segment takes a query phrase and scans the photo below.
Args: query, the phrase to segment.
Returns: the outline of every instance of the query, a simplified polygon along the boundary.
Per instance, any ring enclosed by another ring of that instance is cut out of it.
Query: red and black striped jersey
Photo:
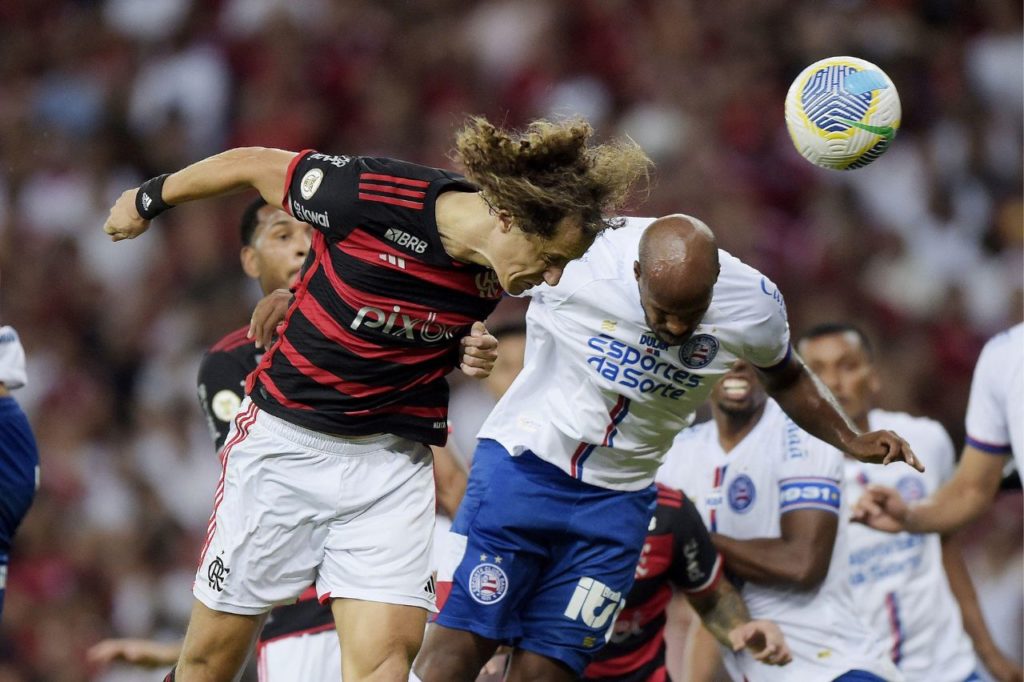
[[[443,248],[435,218],[435,202],[442,191],[477,191],[458,174],[391,159],[324,155],[307,150],[298,155],[289,169],[284,206],[293,216],[315,227],[312,246],[280,334],[250,378],[247,389],[254,402],[269,413],[306,428],[338,435],[390,433],[432,445],[446,442],[448,388],[445,376],[459,364],[459,339],[494,309],[502,293],[494,271],[453,261]]]
[[[656,508],[635,573],[635,581],[626,599],[626,607],[617,619],[611,639],[584,672],[584,680],[615,680],[621,682],[661,682],[666,680],[664,633],[667,607],[672,596],[674,587],[690,595],[701,595],[715,589],[722,575],[722,560],[695,506],[682,492],[659,484]]]

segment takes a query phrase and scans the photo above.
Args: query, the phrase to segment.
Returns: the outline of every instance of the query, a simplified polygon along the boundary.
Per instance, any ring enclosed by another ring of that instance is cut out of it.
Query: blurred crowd
[[[0,321],[17,327],[28,351],[30,386],[17,393],[38,434],[43,469],[41,491],[15,542],[0,638],[0,682],[160,679],[161,674],[89,669],[83,651],[104,635],[179,637],[191,602],[190,587],[219,469],[195,396],[196,371],[203,349],[247,321],[258,292],[238,267],[238,219],[248,196],[192,204],[169,212],[141,240],[113,245],[100,230],[111,202],[125,189],[228,147],[251,145],[394,157],[447,167],[452,134],[467,112],[515,126],[539,116],[583,115],[603,134],[627,133],[656,160],[656,185],[634,211],[642,216],[684,211],[701,217],[717,232],[721,245],[772,277],[786,295],[794,331],[827,319],[859,322],[876,341],[887,389],[882,406],[938,418],[960,444],[971,370],[986,337],[1022,319],[1024,258],[1022,15],[1016,0],[304,0],[5,0],[0,3]],[[819,171],[795,154],[784,127],[782,103],[790,81],[808,63],[833,54],[853,54],[882,65],[900,90],[905,119],[894,146],[875,165],[850,173]],[[1021,496],[1010,493],[971,536],[970,561],[984,605],[1005,650],[1021,659]],[[474,415],[460,413],[479,389],[460,382],[453,407],[457,446],[471,452]]]

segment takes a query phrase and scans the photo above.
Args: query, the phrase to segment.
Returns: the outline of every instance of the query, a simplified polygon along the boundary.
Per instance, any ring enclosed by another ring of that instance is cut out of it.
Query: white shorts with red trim
[[[341,677],[341,651],[337,634],[333,628],[318,632],[291,634],[259,644],[257,650],[257,670],[259,682],[337,682]]]
[[[266,612],[273,606],[294,601],[312,582],[320,599],[353,598],[436,610],[431,569],[431,553],[435,501],[431,451],[426,445],[391,435],[347,439],[314,432],[269,415],[245,399],[221,452],[222,470],[208,531],[193,589],[195,597],[212,610],[249,615]]]

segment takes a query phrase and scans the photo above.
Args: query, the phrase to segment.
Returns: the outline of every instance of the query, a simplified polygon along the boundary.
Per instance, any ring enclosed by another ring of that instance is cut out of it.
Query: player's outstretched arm
[[[127,189],[116,201],[104,226],[104,231],[115,241],[137,237],[148,229],[152,217],[161,210],[189,201],[226,194],[250,188],[256,189],[270,205],[281,208],[284,195],[288,168],[297,153],[276,149],[253,147],[232,149],[207,158],[169,175],[151,179],[138,188]]]
[[[1005,457],[989,454],[967,444],[953,476],[932,496],[914,505],[907,505],[895,490],[881,486],[869,486],[853,510],[853,520],[887,532],[907,531],[916,533],[931,532],[949,533],[956,531],[979,517],[990,505],[998,489]]]
[[[806,366],[795,351],[791,351],[788,359],[783,366],[759,373],[769,395],[776,400],[789,417],[805,431],[864,462],[887,464],[902,460],[919,471],[924,471],[924,466],[916,457],[906,441],[891,431],[876,431],[862,434],[842,410],[830,392]]]
[[[734,651],[749,650],[756,660],[771,665],[784,665],[791,661],[791,655],[781,631],[773,622],[761,620],[750,621],[750,615],[741,597],[730,582],[720,579],[713,591],[703,595],[688,597],[708,631],[721,643]]]
[[[95,664],[106,665],[116,662],[123,662],[144,667],[158,667],[172,665],[177,662],[181,649],[181,643],[169,643],[138,639],[106,639],[92,646],[87,653],[87,657],[90,662]]]

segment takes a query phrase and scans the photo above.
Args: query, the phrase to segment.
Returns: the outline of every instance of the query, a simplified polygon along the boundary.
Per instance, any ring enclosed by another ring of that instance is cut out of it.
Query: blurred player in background
[[[446,374],[458,364],[460,338],[493,310],[504,289],[516,293],[543,281],[557,282],[566,263],[582,254],[638,181],[646,177],[649,161],[634,143],[591,146],[591,128],[579,121],[533,123],[524,135],[512,135],[476,117],[458,134],[455,147],[468,179],[446,171],[395,160],[254,148],[230,150],[122,193],[103,229],[116,241],[140,235],[156,215],[176,204],[255,187],[269,204],[315,226],[312,252],[279,337],[248,380],[247,395],[222,452],[224,471],[194,588],[195,603],[178,668],[181,680],[232,678],[241,667],[269,608],[296,597],[315,581],[319,599],[329,600],[343,649],[343,670],[347,679],[403,680],[422,640],[424,624],[435,600],[430,551],[434,514],[434,485],[429,444],[443,445],[448,435]]]
[[[658,476],[666,484],[682,488],[694,500],[725,560],[725,572],[742,587],[741,592],[753,617],[769,619],[779,624],[793,653],[793,662],[783,670],[756,666],[747,654],[726,653],[725,664],[733,680],[824,682],[835,680],[891,681],[904,679],[884,654],[880,638],[859,618],[848,581],[847,527],[843,499],[843,456],[837,449],[801,430],[767,394],[750,363],[737,362],[711,393],[712,419],[679,434]],[[712,655],[716,648],[701,632],[690,640],[696,657]]]
[[[748,649],[756,660],[774,660],[784,666],[791,658],[783,636],[777,625],[766,621],[752,623],[746,605],[732,584],[722,578],[722,559],[693,503],[680,491],[658,484],[657,506],[636,568],[635,581],[626,599],[626,607],[618,617],[609,643],[599,651],[582,676],[589,682],[607,681],[628,682],[667,682],[665,634],[666,610],[675,588],[684,593],[706,627],[722,645],[733,650]],[[756,628],[763,634],[753,639],[747,633],[748,628]]]
[[[315,588],[311,587],[301,594],[297,603],[275,608],[261,630],[257,647],[257,672],[260,682],[328,682],[338,679],[341,657],[330,606],[318,602]],[[311,227],[258,198],[247,207],[241,219],[240,234],[242,246],[240,257],[246,275],[257,280],[265,297],[277,292],[290,298],[289,286],[294,283],[310,249]],[[228,334],[210,348],[203,358],[198,375],[198,395],[217,450],[222,450],[231,424],[243,400],[246,377],[257,367],[264,349],[248,336],[251,326],[247,325]],[[122,661],[144,666],[172,665],[179,658],[181,644],[135,639],[110,639],[99,643],[90,650],[90,660],[99,663]],[[465,474],[446,448],[434,446],[433,450],[438,499],[443,511],[452,517],[465,488]]]
[[[39,458],[35,439],[27,418],[11,392],[25,385],[27,380],[25,352],[16,331],[11,326],[0,326],[0,614],[2,616],[10,551],[15,532],[28,511],[39,485]]]
[[[631,219],[624,228],[601,235],[582,260],[569,266],[560,284],[536,288],[528,311],[526,365],[481,430],[466,496],[451,530],[460,544],[438,572],[441,580],[451,580],[451,592],[415,665],[415,675],[428,682],[470,681],[500,643],[515,645],[509,679],[567,680],[576,678],[608,639],[614,618],[631,586],[655,501],[654,475],[675,435],[692,422],[694,412],[732,363],[745,358],[761,368],[772,394],[805,428],[868,461],[916,461],[903,440],[889,432],[860,433],[836,407],[791,349],[783,299],[769,279],[717,248],[712,232],[700,220],[677,214],[658,219]]]
[[[977,519],[991,504],[999,488],[1007,456],[1013,456],[1019,472],[1024,471],[1024,324],[1019,324],[991,338],[983,349],[975,368],[966,417],[967,440],[957,468],[950,480],[930,498],[910,504],[901,498],[899,491],[882,486],[870,486],[855,509],[855,518],[877,529],[892,532],[952,532]]]
[[[904,533],[894,536],[854,523],[848,533],[851,585],[857,607],[868,624],[889,643],[889,656],[910,681],[947,682],[979,681],[974,651],[998,680],[1020,679],[1020,670],[999,651],[983,619],[972,584],[957,543],[952,538]],[[905,500],[918,501],[934,493],[952,475],[955,465],[953,444],[944,428],[937,421],[879,409],[874,404],[882,388],[871,345],[862,331],[848,324],[822,324],[806,331],[797,346],[809,368],[826,384],[849,416],[862,429],[890,428],[904,436],[927,468],[923,474],[889,468],[867,467],[847,456],[845,463],[846,499],[857,501],[868,484],[885,485],[899,490]]]

